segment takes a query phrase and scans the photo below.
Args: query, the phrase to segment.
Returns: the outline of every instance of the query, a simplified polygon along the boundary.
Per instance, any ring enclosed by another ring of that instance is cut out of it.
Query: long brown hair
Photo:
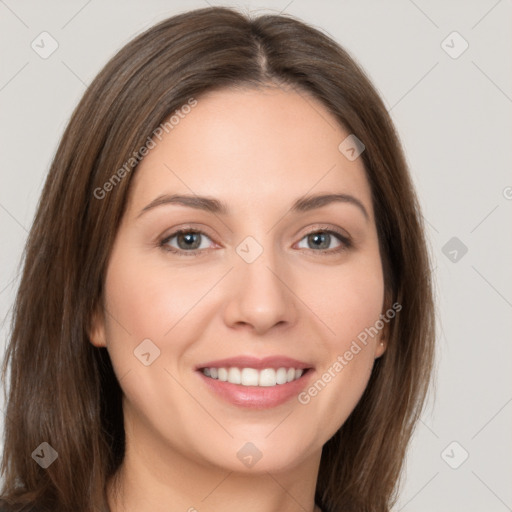
[[[375,362],[370,381],[358,405],[338,432],[323,447],[315,500],[325,512],[388,511],[396,498],[397,484],[410,437],[427,392],[434,351],[434,312],[428,254],[420,211],[397,134],[384,105],[366,75],[345,50],[320,31],[286,15],[265,15],[252,19],[231,9],[215,7],[182,13],[157,24],[122,48],[95,78],[72,115],[50,168],[24,254],[24,267],[14,307],[11,332],[3,367],[3,381],[10,365],[10,388],[6,395],[5,440],[1,470],[4,477],[2,497],[11,510],[30,510],[32,505],[55,512],[108,510],[106,484],[123,461],[124,437],[121,392],[105,348],[94,347],[87,338],[92,314],[102,307],[105,272],[136,165],[111,187],[104,187],[169,116],[192,98],[200,101],[201,94],[222,88],[272,85],[292,87],[296,92],[310,94],[324,104],[344,128],[361,140],[367,149],[361,154],[371,188],[385,278],[386,306],[398,302],[403,309],[387,327],[387,352]],[[58,460],[45,469],[36,464],[31,454],[45,441],[58,452]],[[108,190],[108,197],[101,198],[98,190]]]

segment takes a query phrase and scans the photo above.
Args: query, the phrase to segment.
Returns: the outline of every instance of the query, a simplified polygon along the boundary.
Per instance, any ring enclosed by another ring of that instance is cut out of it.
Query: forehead
[[[156,145],[144,158],[137,169],[131,185],[131,207],[139,209],[161,193],[183,193],[214,196],[235,207],[258,209],[271,207],[277,203],[282,207],[302,195],[329,192],[352,194],[364,201],[371,215],[370,192],[362,159],[348,160],[337,147],[349,134],[332,115],[323,104],[306,93],[276,88],[261,89],[225,90],[211,92],[198,98],[196,106],[175,117],[172,129],[155,141]]]

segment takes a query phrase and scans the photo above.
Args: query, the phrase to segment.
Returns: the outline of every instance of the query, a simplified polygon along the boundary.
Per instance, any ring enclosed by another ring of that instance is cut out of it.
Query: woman
[[[5,480],[2,493],[5,510],[102,511],[246,510],[255,511],[388,511],[394,500],[405,451],[427,390],[433,355],[433,308],[428,259],[421,216],[399,141],[385,107],[365,75],[344,50],[321,32],[289,17],[268,15],[253,19],[226,8],[207,8],[166,19],[129,43],[100,71],[73,114],[48,175],[28,242],[4,369],[10,368],[2,470]]]

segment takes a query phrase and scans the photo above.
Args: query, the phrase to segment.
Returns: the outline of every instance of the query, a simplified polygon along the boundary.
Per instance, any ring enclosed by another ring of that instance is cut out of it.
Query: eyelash
[[[326,256],[335,255],[352,248],[353,244],[349,238],[341,233],[331,228],[320,228],[307,233],[301,238],[299,242],[310,235],[317,234],[326,234],[333,235],[337,238],[341,245],[334,249],[323,249],[319,250],[309,249],[305,249],[321,256]],[[208,234],[200,230],[192,228],[180,228],[159,241],[159,247],[168,252],[181,256],[190,257],[190,256],[195,257],[200,256],[206,252],[204,249],[200,250],[196,249],[189,251],[187,251],[171,248],[167,245],[170,240],[181,234],[200,234],[212,239]],[[299,249],[304,251],[304,248]]]

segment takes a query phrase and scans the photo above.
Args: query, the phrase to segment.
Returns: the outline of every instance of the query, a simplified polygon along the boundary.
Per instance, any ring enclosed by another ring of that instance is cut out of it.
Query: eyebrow
[[[217,214],[225,215],[229,215],[229,209],[226,204],[217,199],[209,197],[194,195],[168,194],[164,194],[157,197],[141,210],[137,217],[150,210],[162,205],[176,204]],[[350,204],[356,206],[363,214],[366,220],[369,220],[369,215],[365,207],[361,201],[352,195],[346,194],[336,194],[321,194],[299,197],[293,204],[289,211],[296,213],[310,211],[336,202]]]

